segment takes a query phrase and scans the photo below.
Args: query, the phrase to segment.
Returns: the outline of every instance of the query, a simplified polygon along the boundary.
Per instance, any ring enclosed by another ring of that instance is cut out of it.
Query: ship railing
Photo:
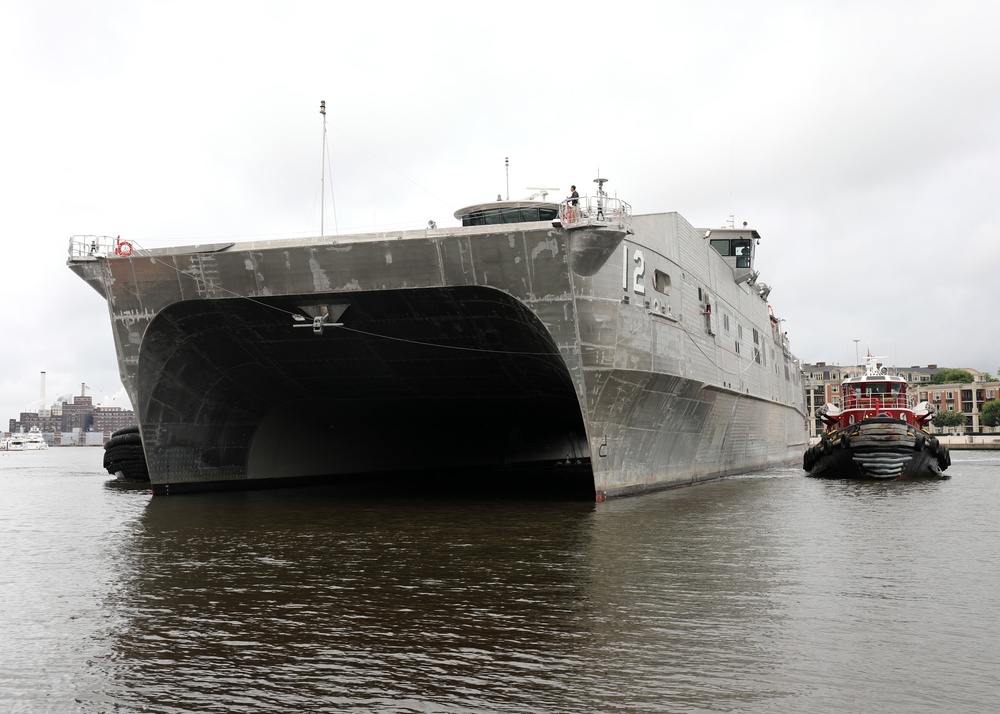
[[[119,237],[92,235],[77,235],[71,237],[69,241],[69,256],[71,260],[82,260],[112,257],[128,257],[134,252],[133,245],[128,241],[123,241]]]
[[[632,208],[629,203],[617,198],[613,198],[605,195],[579,197],[579,199],[565,199],[560,203],[559,214],[560,220],[563,226],[568,228],[587,225],[597,225],[614,226],[624,229],[631,229]]]
[[[913,405],[909,397],[901,394],[897,395],[889,394],[884,395],[876,395],[861,397],[847,396],[843,402],[843,409],[863,409],[867,410],[878,409],[911,409]]]

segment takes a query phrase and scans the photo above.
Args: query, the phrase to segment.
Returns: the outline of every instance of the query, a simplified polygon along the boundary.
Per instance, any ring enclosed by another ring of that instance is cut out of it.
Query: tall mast
[[[323,127],[321,165],[321,237],[324,235],[324,219],[325,197],[325,174],[326,152],[326,113],[325,100],[321,100],[320,111],[323,117]]]

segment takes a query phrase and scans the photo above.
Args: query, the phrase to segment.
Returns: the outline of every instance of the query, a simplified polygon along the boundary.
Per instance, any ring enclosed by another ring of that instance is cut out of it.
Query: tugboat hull
[[[880,415],[823,435],[819,444],[809,448],[803,456],[803,467],[811,476],[827,478],[895,480],[916,479],[944,479],[949,477],[943,472],[951,464],[948,448],[922,430],[902,420]]]

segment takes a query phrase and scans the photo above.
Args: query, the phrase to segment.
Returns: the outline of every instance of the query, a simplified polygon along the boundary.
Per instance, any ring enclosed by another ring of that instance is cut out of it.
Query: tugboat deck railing
[[[860,397],[849,396],[843,400],[842,410],[857,409],[871,410],[876,409],[912,409],[913,405],[912,401],[907,395],[901,394],[898,395],[888,394],[883,395]]]

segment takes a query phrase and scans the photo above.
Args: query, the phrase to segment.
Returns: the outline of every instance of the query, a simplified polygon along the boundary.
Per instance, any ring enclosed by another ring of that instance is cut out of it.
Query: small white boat
[[[32,427],[27,433],[23,432],[16,433],[4,440],[0,442],[0,449],[10,451],[27,451],[44,450],[49,447],[38,427]]]

